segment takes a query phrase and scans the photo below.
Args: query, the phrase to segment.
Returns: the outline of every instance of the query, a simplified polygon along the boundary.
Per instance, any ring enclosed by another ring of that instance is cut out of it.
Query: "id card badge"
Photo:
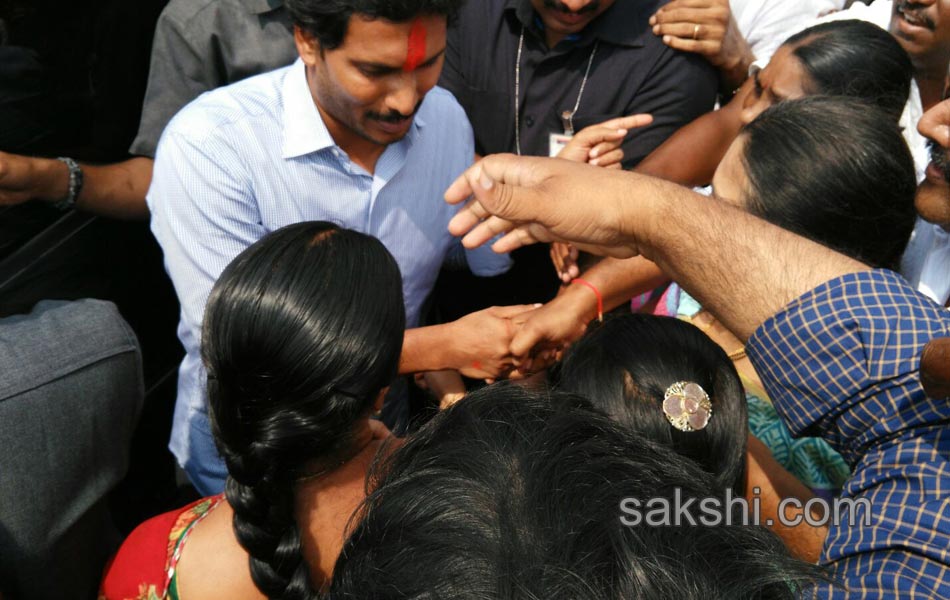
[[[562,133],[551,133],[549,136],[549,157],[556,157],[572,139],[574,135],[570,135]]]

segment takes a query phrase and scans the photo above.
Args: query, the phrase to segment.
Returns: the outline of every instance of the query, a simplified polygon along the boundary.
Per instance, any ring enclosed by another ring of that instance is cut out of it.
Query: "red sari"
[[[99,594],[99,600],[177,600],[176,568],[184,544],[192,527],[205,517],[223,499],[223,495],[200,499],[185,507],[151,518],[140,525],[130,534],[106,568]]]

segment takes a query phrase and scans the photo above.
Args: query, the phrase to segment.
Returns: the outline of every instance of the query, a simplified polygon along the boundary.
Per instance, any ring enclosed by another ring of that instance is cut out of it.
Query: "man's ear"
[[[318,41],[315,36],[294,24],[294,38],[298,53],[305,64],[312,67],[318,63],[322,58],[322,50]]]

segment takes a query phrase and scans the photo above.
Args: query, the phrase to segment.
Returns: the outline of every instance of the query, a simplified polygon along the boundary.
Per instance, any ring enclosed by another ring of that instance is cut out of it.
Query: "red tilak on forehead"
[[[424,60],[426,51],[426,41],[427,33],[424,25],[418,17],[412,24],[408,40],[408,46],[407,57],[402,70],[408,72],[415,70]]]

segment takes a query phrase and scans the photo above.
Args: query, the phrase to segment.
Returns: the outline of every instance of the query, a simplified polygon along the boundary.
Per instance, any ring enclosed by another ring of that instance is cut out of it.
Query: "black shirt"
[[[524,32],[520,82],[521,110],[520,128],[522,154],[548,155],[549,134],[563,132],[561,112],[573,109],[595,42],[599,42],[586,88],[574,118],[575,131],[611,118],[637,113],[652,113],[655,122],[629,136],[624,145],[624,166],[633,167],[677,129],[713,107],[718,83],[716,71],[701,56],[672,50],[651,32],[647,19],[668,0],[618,0],[574,39],[567,38],[549,50],[530,0],[472,0],[466,3],[456,24],[449,29],[445,64],[439,85],[451,90],[464,108],[474,128],[477,153],[515,152],[514,115],[515,63],[522,27]]]

